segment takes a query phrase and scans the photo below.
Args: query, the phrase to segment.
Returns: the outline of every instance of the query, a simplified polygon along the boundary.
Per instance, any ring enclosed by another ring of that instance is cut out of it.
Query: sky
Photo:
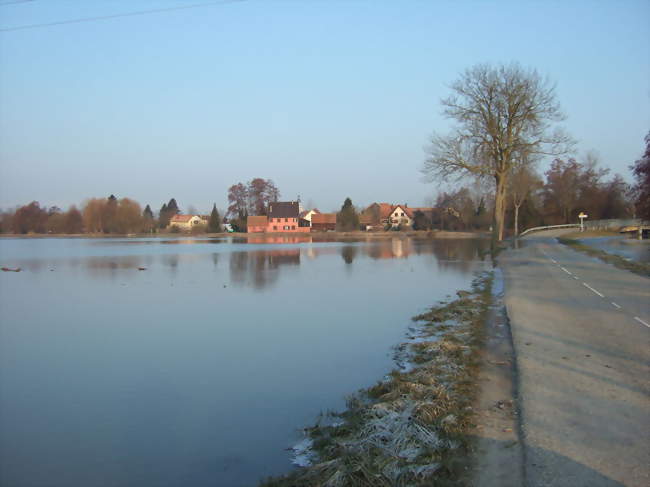
[[[90,197],[130,197],[156,210],[173,196],[183,211],[191,206],[205,213],[213,206],[227,208],[227,187],[257,177],[274,180],[284,201],[299,198],[326,211],[337,210],[348,195],[359,206],[381,201],[420,206],[445,187],[438,183],[424,183],[420,172],[431,133],[448,133],[453,123],[442,116],[440,100],[450,94],[450,85],[466,69],[478,63],[518,63],[537,70],[556,84],[556,94],[568,119],[562,124],[577,141],[577,156],[594,150],[602,164],[632,181],[628,167],[644,152],[644,136],[650,129],[650,1],[501,1],[243,0],[137,15],[16,30],[10,28],[85,18],[201,4],[202,0],[26,0],[0,0],[0,208],[7,208],[35,201],[64,208]]]

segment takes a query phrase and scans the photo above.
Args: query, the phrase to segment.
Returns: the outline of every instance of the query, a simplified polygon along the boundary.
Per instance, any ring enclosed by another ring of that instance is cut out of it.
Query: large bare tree
[[[442,101],[444,116],[455,121],[456,125],[449,135],[433,134],[423,170],[426,178],[431,181],[438,179],[459,179],[466,176],[482,178],[493,178],[495,185],[495,200],[493,220],[493,239],[503,240],[508,178],[514,167],[526,160],[533,160],[535,156],[564,154],[572,145],[572,139],[559,128],[551,129],[554,124],[563,120],[564,116],[556,99],[554,86],[534,70],[522,68],[519,64],[502,65],[497,67],[481,64],[468,69],[451,85],[452,95]]]

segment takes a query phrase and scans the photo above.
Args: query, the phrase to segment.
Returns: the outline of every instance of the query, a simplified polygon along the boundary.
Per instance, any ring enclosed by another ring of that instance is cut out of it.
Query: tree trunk
[[[519,232],[518,231],[518,220],[519,208],[521,205],[514,204],[515,211],[514,220],[514,236],[517,237]]]
[[[493,220],[493,241],[499,242],[503,240],[504,230],[506,203],[506,188],[507,180],[505,174],[497,174],[495,177],[496,186],[495,197],[495,204]]]

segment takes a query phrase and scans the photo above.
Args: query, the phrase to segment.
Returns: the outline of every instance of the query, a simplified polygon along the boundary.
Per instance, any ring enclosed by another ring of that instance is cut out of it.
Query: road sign
[[[577,216],[580,218],[581,232],[585,231],[584,230],[584,219],[588,217],[588,215],[582,212],[579,212],[581,213]]]

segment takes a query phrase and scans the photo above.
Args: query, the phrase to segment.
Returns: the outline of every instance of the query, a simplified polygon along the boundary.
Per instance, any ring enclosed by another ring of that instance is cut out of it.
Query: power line
[[[216,5],[222,5],[247,1],[245,0],[222,0],[165,8],[153,9],[116,14],[67,20],[47,23],[35,24],[4,28],[0,28],[0,32],[5,32],[39,28],[78,23],[104,20],[122,17],[139,16],[148,14],[165,12],[209,6]],[[32,0],[21,0],[24,1],[34,1]]]

